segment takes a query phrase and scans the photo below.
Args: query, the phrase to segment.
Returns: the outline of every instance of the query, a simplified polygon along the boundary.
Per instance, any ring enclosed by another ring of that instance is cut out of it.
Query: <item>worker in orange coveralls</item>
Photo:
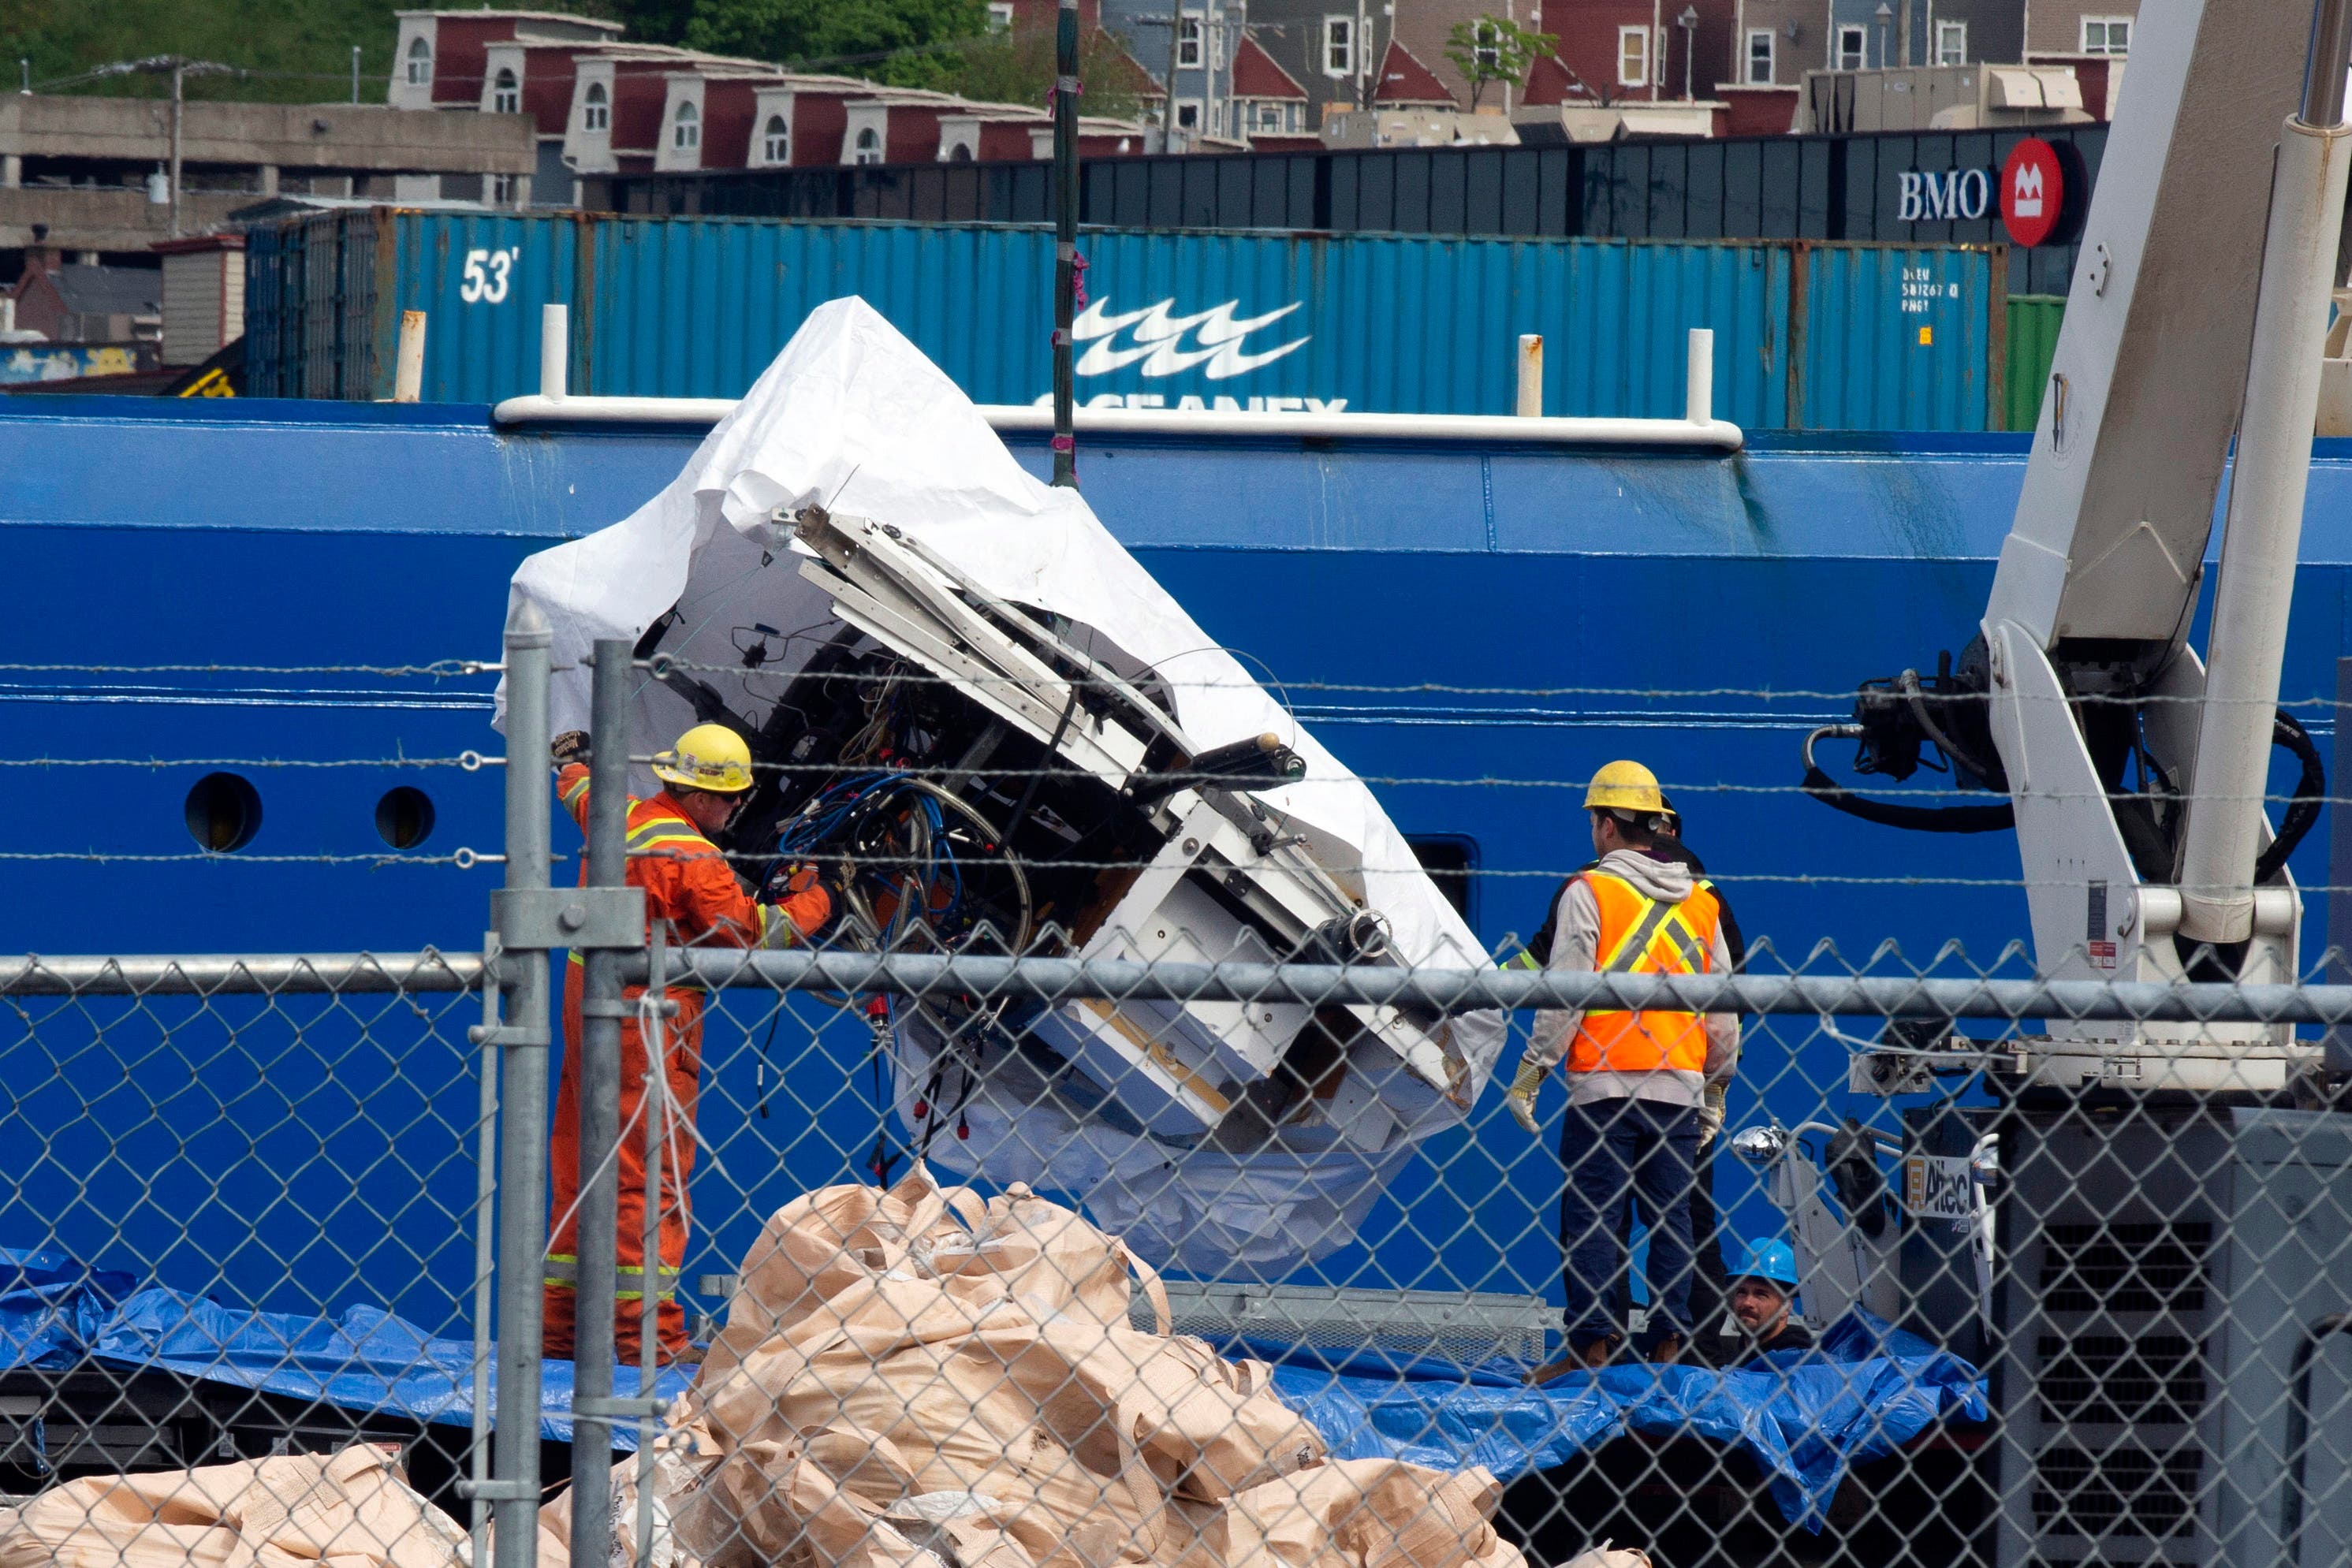
[[[652,771],[667,787],[649,800],[630,799],[626,819],[626,884],[645,889],[647,920],[668,920],[679,944],[736,947],[784,946],[814,937],[831,916],[831,898],[809,869],[795,873],[772,904],[748,895],[709,836],[724,830],[753,782],[745,740],[723,726],[704,724],[686,731],[672,750],[654,758]],[[699,1080],[704,991],[698,986],[673,986],[666,993],[677,1010],[662,1028],[667,1094],[682,1124],[662,1145],[658,1332],[662,1363],[698,1359],[674,1296],[689,1230],[688,1185],[696,1153],[692,1132]],[[579,1068],[585,965],[576,950],[567,965],[563,1013],[564,1051],[550,1152],[552,1182],[551,1238],[544,1280],[542,1354],[565,1360],[573,1356],[580,1176]],[[645,1273],[643,1254],[646,1176],[641,1111],[647,1071],[645,1040],[634,1015],[621,1024],[615,1349],[623,1361],[638,1360]],[[588,737],[575,730],[552,742],[561,800],[584,833],[589,815]],[[644,990],[633,986],[625,994],[633,1004]]]

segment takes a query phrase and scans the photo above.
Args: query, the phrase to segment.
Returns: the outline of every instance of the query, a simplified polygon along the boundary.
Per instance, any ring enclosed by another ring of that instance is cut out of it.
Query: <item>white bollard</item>
[[[420,401],[426,325],[426,312],[420,310],[403,311],[397,347],[394,402],[413,403]]]
[[[540,395],[551,400],[561,400],[567,396],[568,363],[568,306],[560,302],[542,306],[542,336],[540,350]]]
[[[1712,423],[1713,331],[1709,329],[1691,329],[1688,334],[1686,371],[1686,420],[1696,425]]]
[[[1518,417],[1538,418],[1543,415],[1543,340],[1540,335],[1528,334],[1518,337],[1517,362],[1517,371],[1516,413]]]

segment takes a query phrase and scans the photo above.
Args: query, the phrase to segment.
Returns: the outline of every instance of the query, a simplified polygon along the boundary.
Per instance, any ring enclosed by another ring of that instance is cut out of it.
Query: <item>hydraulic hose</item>
[[[2318,749],[2305,729],[2294,716],[2281,709],[2274,717],[2273,744],[2289,749],[2301,762],[2301,772],[2274,840],[2256,859],[2253,880],[2258,885],[2273,876],[2316,822],[2326,794],[2326,773]]]
[[[1916,807],[1862,797],[1836,783],[1813,759],[1813,747],[1821,737],[1858,738],[1863,732],[1858,725],[1822,726],[1807,736],[1803,747],[1805,772],[1801,789],[1828,806],[1864,821],[1894,828],[1943,833],[1973,833],[2007,830],[2015,826],[2014,808],[2006,801],[1997,806]]]
[[[1932,832],[1969,833],[2011,829],[2015,822],[2013,805],[1920,808],[1863,797],[1836,783],[1814,760],[1813,747],[1821,737],[1858,738],[1863,732],[1857,725],[1823,726],[1808,734],[1803,747],[1803,791],[1834,809],[1878,825]],[[2325,766],[2315,743],[2294,716],[2282,709],[2275,716],[2273,740],[2294,755],[2302,768],[2277,834],[2255,862],[2253,880],[2258,885],[2273,878],[2316,823],[2326,791]],[[1971,766],[1930,729],[1930,737],[1964,766]]]

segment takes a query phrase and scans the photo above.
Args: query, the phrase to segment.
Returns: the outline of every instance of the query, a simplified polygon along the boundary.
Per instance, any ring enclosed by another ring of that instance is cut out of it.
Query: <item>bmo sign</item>
[[[1951,170],[1939,174],[1911,170],[1899,174],[1898,222],[1970,220],[1984,218],[1990,204],[1992,183],[1990,173],[1983,169]]]
[[[1953,169],[1942,172],[1907,171],[1899,174],[1897,221],[1907,223],[1984,220],[1996,209],[2011,241],[2021,246],[2038,246],[2062,236],[2071,192],[2066,159],[2059,148],[2038,137],[2021,141],[1998,172],[1983,168]]]
[[[2038,138],[2021,141],[2004,163],[2000,177],[2000,204],[2003,224],[2014,243],[2025,246],[2042,246],[2057,230],[2068,193],[2063,168],[2053,145]]]

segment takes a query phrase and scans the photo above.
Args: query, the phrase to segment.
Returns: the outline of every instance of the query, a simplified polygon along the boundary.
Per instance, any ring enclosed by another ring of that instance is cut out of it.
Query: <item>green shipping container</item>
[[[2065,308],[2064,297],[2042,295],[2011,295],[2007,300],[2007,354],[2000,429],[2030,432],[2035,428]]]

